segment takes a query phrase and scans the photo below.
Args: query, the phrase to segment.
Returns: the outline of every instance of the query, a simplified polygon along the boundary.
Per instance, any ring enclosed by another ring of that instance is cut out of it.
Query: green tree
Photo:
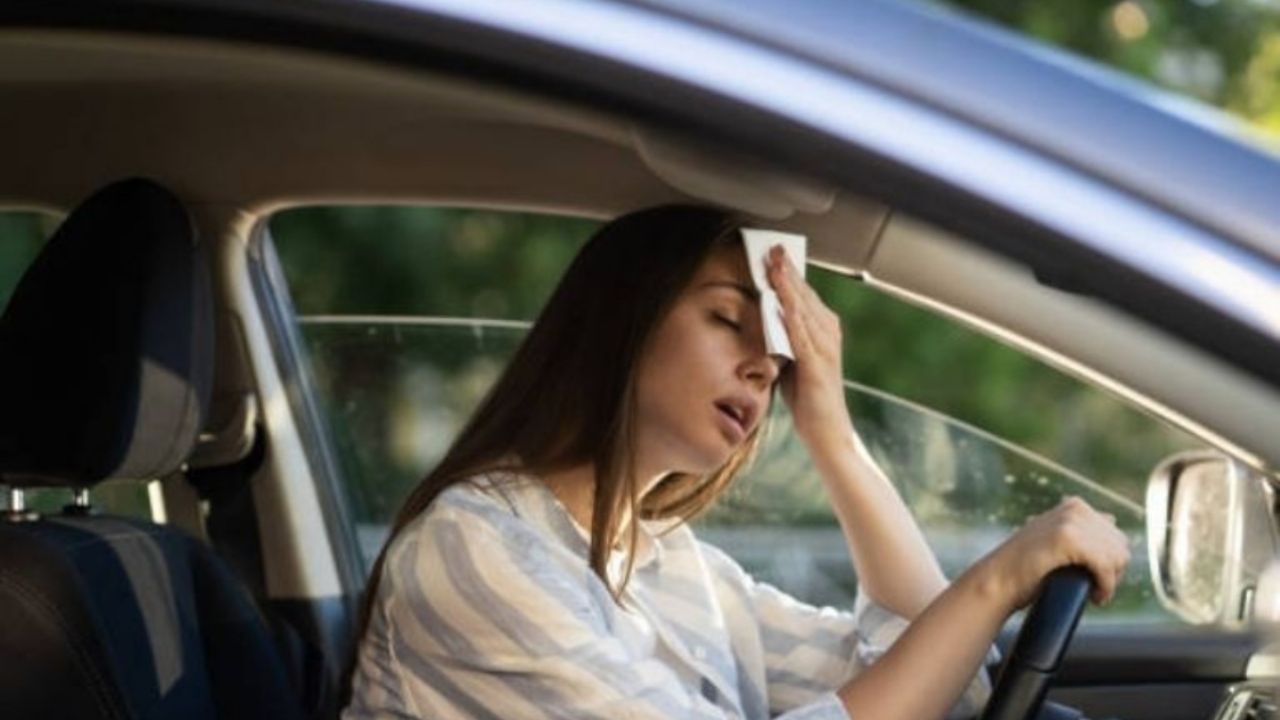
[[[939,3],[990,21],[1163,87],[1228,111],[1252,126],[1263,143],[1280,147],[1280,14],[1275,3],[1259,0],[952,0]]]

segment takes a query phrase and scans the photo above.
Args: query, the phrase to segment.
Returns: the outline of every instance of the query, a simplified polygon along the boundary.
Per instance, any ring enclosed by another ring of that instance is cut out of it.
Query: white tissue
[[[772,355],[780,355],[794,361],[794,354],[783,322],[781,302],[769,282],[766,270],[769,251],[775,245],[781,244],[786,255],[803,277],[805,273],[807,240],[803,235],[767,230],[745,228],[741,231],[752,281],[760,294],[760,308],[767,352]]]

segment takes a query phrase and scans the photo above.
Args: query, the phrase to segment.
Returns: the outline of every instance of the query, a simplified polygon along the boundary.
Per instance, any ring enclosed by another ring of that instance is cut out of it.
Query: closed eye
[[[740,332],[742,328],[740,324],[727,317],[718,314],[714,314],[713,317],[719,322],[735,330]]]

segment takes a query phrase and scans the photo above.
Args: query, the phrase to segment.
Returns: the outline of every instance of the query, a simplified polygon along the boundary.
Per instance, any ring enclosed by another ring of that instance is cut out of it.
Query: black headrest
[[[170,191],[147,179],[129,179],[109,185],[88,198],[68,216],[19,283],[0,322],[0,483],[24,486],[48,485],[86,487],[106,478],[154,478],[175,470],[191,451],[204,418],[212,377],[213,324],[208,269],[186,209]]]

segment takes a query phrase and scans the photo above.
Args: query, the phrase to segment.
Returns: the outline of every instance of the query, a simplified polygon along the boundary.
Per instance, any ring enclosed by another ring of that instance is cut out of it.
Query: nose
[[[763,352],[759,352],[754,354],[742,364],[742,372],[746,379],[754,383],[758,383],[766,388],[772,385],[781,373],[787,360],[783,357],[772,355]]]

